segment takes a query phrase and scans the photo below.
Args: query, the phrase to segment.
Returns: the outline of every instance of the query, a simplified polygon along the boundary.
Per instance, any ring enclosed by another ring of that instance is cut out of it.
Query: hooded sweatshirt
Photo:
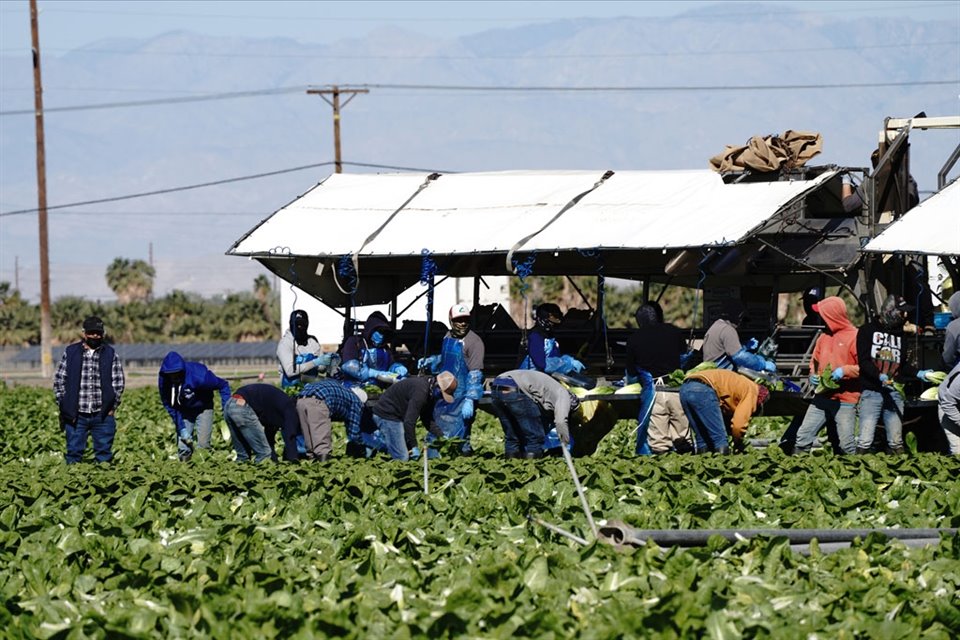
[[[386,317],[380,311],[374,311],[367,319],[364,324],[364,328],[360,336],[352,336],[345,341],[341,353],[343,363],[353,360],[359,360],[364,364],[380,370],[387,370],[393,362],[392,356],[386,348],[377,348],[373,343],[372,334],[378,330],[385,335],[392,330]],[[376,363],[364,362],[364,350],[375,350],[382,353],[377,353]]]
[[[818,302],[818,311],[827,328],[827,332],[819,337],[814,348],[810,368],[810,374],[820,376],[827,366],[834,370],[841,366],[844,374],[839,382],[839,389],[832,391],[828,397],[846,403],[856,403],[859,398],[859,368],[856,343],[857,329],[849,320],[845,303],[840,297],[832,296]]]
[[[297,364],[297,356],[312,354],[318,357],[321,353],[321,347],[317,339],[304,331],[303,335],[299,335],[295,323],[296,316],[305,313],[299,310],[295,310],[290,314],[289,329],[285,332],[277,346],[277,355],[280,366],[280,373],[292,382],[304,381],[301,376],[315,371],[319,362],[315,359]],[[309,382],[316,380],[314,376]]]
[[[945,332],[945,338],[942,356],[943,361],[947,370],[950,370],[960,362],[960,291],[953,293],[948,302],[948,306],[953,319],[947,326]]]
[[[960,364],[958,364],[949,373],[946,379],[939,387],[938,396],[939,408],[944,418],[950,421],[960,430]],[[958,451],[952,451],[953,454],[960,454]]]
[[[158,378],[159,393],[163,405],[179,430],[184,427],[183,418],[193,421],[202,412],[213,407],[213,391],[219,391],[222,407],[230,399],[231,393],[229,383],[213,374],[206,366],[198,362],[185,361],[179,353],[172,351],[165,356],[161,366]],[[176,373],[182,373],[182,381],[176,380]]]

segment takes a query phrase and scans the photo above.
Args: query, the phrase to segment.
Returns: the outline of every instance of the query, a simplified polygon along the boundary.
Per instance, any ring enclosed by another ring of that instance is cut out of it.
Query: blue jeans
[[[178,434],[178,454],[181,459],[189,458],[193,451],[192,442],[196,439],[197,447],[203,449],[210,449],[214,412],[211,408],[203,411],[193,418],[183,417],[183,427]]]
[[[868,390],[862,390],[858,408],[859,416],[859,435],[856,448],[863,450],[870,449],[873,445],[877,424],[882,419],[889,450],[897,450],[903,447],[902,432],[902,417],[904,409],[904,399],[894,388],[882,391]]]
[[[275,454],[267,438],[265,430],[253,409],[245,403],[241,404],[237,398],[231,398],[227,403],[224,412],[225,419],[231,434],[231,440],[237,455],[237,462],[246,462],[253,454],[255,464],[268,460],[275,459]]]
[[[116,422],[113,415],[109,415],[102,419],[98,413],[93,415],[80,415],[74,424],[64,424],[66,443],[66,454],[65,459],[67,464],[73,464],[81,462],[85,451],[88,435],[92,437],[95,462],[110,462],[113,458],[112,447],[116,432]]]
[[[499,419],[504,433],[504,455],[533,454],[540,454],[544,448],[545,432],[543,418],[539,405],[516,388],[494,387],[492,393],[493,403],[492,407],[495,414]]]
[[[695,434],[697,450],[702,451],[710,450],[716,451],[729,446],[726,428],[720,406],[719,398],[713,388],[707,384],[696,380],[688,380],[681,385],[679,393],[681,405]]]
[[[371,433],[364,431],[361,435],[364,445],[375,450],[385,452],[396,460],[407,461],[409,456],[402,422],[386,419],[372,413],[372,418],[378,429]]]
[[[802,452],[810,450],[819,431],[825,426],[835,425],[839,442],[841,453],[846,454],[854,454],[856,445],[855,435],[856,423],[856,405],[852,403],[845,403],[825,397],[815,397],[808,408],[797,432],[795,451]]]

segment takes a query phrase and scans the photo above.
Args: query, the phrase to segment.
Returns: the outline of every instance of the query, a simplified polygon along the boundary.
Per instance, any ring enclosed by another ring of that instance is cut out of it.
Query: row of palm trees
[[[90,315],[97,315],[104,319],[109,339],[116,343],[205,342],[215,341],[246,342],[279,339],[279,296],[272,291],[267,276],[261,275],[255,279],[252,290],[209,299],[179,290],[160,298],[152,298],[152,276],[146,288],[143,280],[121,278],[120,282],[129,284],[122,294],[116,290],[118,302],[105,303],[76,296],[64,296],[51,303],[52,340],[54,344],[67,344],[78,340],[82,319]],[[40,305],[31,304],[6,282],[0,282],[0,346],[28,346],[40,343]]]

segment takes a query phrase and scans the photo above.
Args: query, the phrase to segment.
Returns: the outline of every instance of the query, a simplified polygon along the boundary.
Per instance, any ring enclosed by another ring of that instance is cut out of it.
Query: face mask
[[[374,331],[371,335],[371,340],[374,345],[378,347],[382,345],[384,340],[384,336],[382,332],[378,331]]]
[[[470,323],[456,320],[452,322],[451,333],[452,337],[461,338],[465,336],[469,330],[469,324]]]
[[[84,341],[87,346],[92,349],[96,349],[100,347],[103,343],[103,337],[85,337]]]

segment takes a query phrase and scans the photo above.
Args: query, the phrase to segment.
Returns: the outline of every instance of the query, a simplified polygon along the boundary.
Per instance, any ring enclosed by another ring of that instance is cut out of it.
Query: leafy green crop
[[[820,394],[839,389],[839,384],[831,378],[833,370],[830,365],[826,365],[819,375],[819,379],[815,391],[816,394]]]
[[[115,464],[66,466],[51,390],[0,386],[0,628],[4,637],[53,638],[441,637],[878,638],[953,638],[960,634],[960,536],[944,536],[939,545],[915,549],[874,535],[828,555],[813,544],[809,557],[792,552],[785,539],[761,538],[733,543],[719,540],[695,549],[643,547],[622,552],[600,542],[582,546],[527,520],[529,513],[587,539],[592,537],[563,459],[503,460],[500,425],[482,411],[474,426],[475,456],[430,460],[430,495],[423,495],[422,464],[345,458],[343,425],[335,424],[335,459],[325,464],[236,465],[229,444],[217,436],[211,452],[198,452],[189,463],[178,463],[172,429],[153,388],[128,390],[119,413]],[[619,421],[592,456],[575,460],[594,517],[622,520],[637,528],[810,527],[960,527],[960,459],[932,454],[842,457],[822,453],[786,458],[778,448],[750,450],[742,456],[632,456],[635,421]]]

